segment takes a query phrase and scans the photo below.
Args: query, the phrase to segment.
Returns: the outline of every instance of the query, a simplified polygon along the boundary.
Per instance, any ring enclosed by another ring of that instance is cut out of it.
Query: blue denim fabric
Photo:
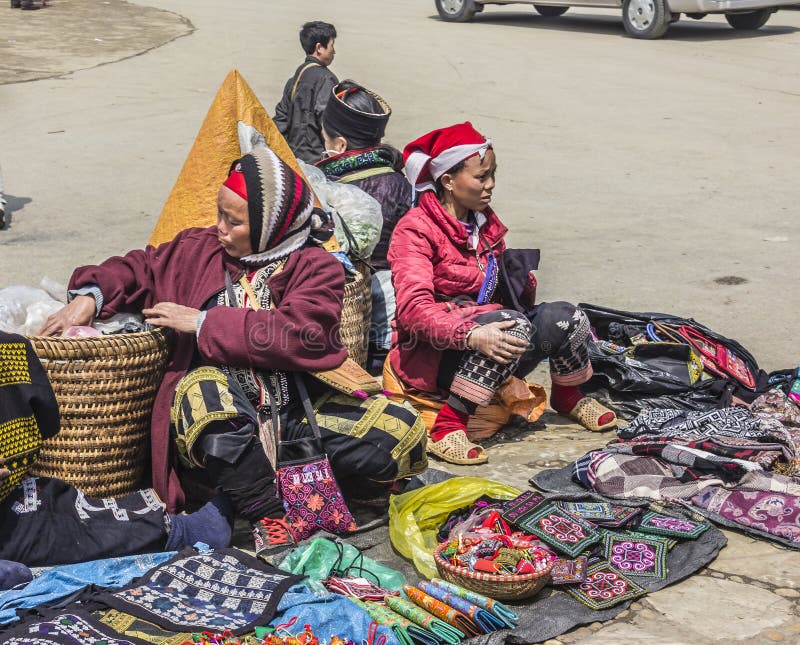
[[[176,552],[164,552],[98,560],[82,563],[49,568],[24,587],[13,589],[0,593],[0,626],[17,620],[16,609],[35,607],[69,595],[89,585],[95,585],[114,588],[123,586],[174,556]]]

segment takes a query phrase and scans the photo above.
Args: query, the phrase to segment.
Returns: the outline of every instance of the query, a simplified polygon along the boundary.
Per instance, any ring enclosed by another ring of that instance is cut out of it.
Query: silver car
[[[477,12],[481,12],[488,4],[531,4],[538,13],[547,17],[556,17],[565,13],[570,6],[578,6],[604,8],[621,8],[624,27],[630,36],[646,39],[656,39],[664,35],[671,23],[677,21],[682,13],[691,18],[700,19],[709,14],[725,14],[726,20],[734,29],[747,30],[760,29],[778,8],[797,4],[799,0],[537,0],[533,1],[519,0],[434,0],[437,10],[443,21],[468,22]]]

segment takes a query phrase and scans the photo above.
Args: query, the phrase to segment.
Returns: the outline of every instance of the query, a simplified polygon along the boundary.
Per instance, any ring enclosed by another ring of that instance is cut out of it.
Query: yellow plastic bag
[[[522,492],[511,486],[483,478],[471,477],[455,477],[437,484],[433,484],[390,498],[389,509],[389,528],[391,541],[395,549],[405,557],[412,560],[417,570],[428,579],[437,575],[433,552],[438,544],[437,537],[438,530],[452,511],[468,506],[483,495],[501,499],[513,499]]]

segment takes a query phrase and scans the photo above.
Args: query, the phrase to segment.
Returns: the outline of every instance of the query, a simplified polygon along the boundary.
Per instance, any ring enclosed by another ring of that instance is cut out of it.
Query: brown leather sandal
[[[618,421],[615,413],[592,398],[588,397],[583,397],[567,415],[571,419],[579,423],[585,428],[594,432],[601,432],[616,427]],[[615,414],[612,421],[602,425],[598,425],[598,420],[606,413]]]
[[[484,448],[471,442],[463,430],[457,430],[448,434],[439,441],[435,442],[429,440],[427,444],[427,452],[449,463],[460,465],[475,465],[485,463],[489,460]],[[468,455],[471,450],[479,450],[479,456],[470,459]]]

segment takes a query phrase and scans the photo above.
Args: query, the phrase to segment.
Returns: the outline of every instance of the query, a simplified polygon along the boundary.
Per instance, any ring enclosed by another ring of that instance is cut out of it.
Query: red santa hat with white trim
[[[406,176],[416,191],[421,192],[434,189],[436,180],[455,165],[475,155],[483,157],[487,150],[492,147],[492,141],[479,133],[470,122],[466,122],[431,131],[405,146],[403,154]]]

